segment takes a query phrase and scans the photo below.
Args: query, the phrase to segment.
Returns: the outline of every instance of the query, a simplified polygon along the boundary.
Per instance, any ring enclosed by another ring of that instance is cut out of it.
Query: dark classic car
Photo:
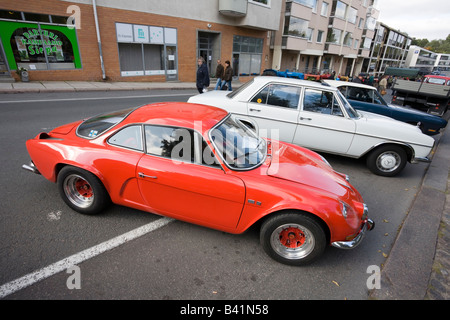
[[[445,128],[447,124],[446,120],[437,116],[424,112],[410,108],[388,104],[378,92],[376,88],[368,85],[350,82],[343,82],[331,80],[324,80],[324,82],[338,88],[348,101],[355,109],[387,116],[397,120],[415,125],[418,125],[422,132],[428,135],[434,135],[439,133],[441,129]]]

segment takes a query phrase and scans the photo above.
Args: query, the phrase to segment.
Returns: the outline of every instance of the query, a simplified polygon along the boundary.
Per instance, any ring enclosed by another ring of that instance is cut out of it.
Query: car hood
[[[418,127],[404,122],[398,121],[388,117],[363,111],[357,110],[361,117],[357,122],[357,134],[369,136],[375,136],[378,138],[412,144],[419,144],[432,147],[434,144],[434,139],[422,133]]]
[[[330,192],[341,197],[347,195],[349,190],[355,191],[344,177],[344,175],[339,174],[333,170],[330,166],[318,158],[315,158],[307,154],[307,152],[299,148],[289,145],[280,142],[278,150],[272,153],[272,160],[267,171],[269,176],[294,182],[309,186]]]
[[[430,114],[427,113],[413,108],[409,106],[401,106],[390,104],[388,104],[389,107],[396,110],[400,110],[401,112],[405,112],[407,113],[416,115],[421,117],[422,121],[424,119],[433,120],[437,122],[447,123],[448,122],[444,119],[438,116]]]

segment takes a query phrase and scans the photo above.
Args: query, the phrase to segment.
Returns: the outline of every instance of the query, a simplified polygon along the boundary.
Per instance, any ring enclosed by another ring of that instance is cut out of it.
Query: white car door
[[[349,118],[343,110],[335,93],[325,89],[309,88],[305,88],[302,103],[303,107],[299,113],[298,122],[298,127],[294,139],[294,143],[314,150],[342,154],[346,154],[351,145],[355,134],[356,126],[355,120]]]
[[[259,129],[259,135],[265,137],[288,142],[292,142],[296,131],[299,112],[299,102],[301,90],[299,86],[275,83],[270,83],[264,87],[251,98],[247,104],[248,112],[248,116],[252,118],[257,124]]]

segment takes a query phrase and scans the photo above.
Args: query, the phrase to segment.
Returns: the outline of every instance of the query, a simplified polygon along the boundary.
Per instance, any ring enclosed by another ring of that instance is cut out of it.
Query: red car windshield
[[[88,119],[81,123],[77,129],[77,135],[84,138],[91,139],[95,138],[105,132],[109,129],[117,124],[127,117],[135,108],[131,108],[122,110],[110,113],[102,114]]]

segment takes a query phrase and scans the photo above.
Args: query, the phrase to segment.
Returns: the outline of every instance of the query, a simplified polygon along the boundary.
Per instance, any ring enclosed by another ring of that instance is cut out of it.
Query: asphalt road
[[[368,233],[363,243],[354,250],[345,251],[330,247],[318,262],[306,267],[292,267],[279,264],[266,256],[259,244],[258,228],[253,228],[241,235],[232,235],[177,221],[171,221],[166,225],[78,264],[79,288],[70,288],[72,273],[65,270],[5,296],[4,299],[136,299],[169,300],[173,299],[236,300],[344,299],[363,300],[368,298],[367,280],[373,274],[367,269],[371,266],[381,267],[389,253],[421,182],[428,164],[409,164],[401,174],[393,179],[372,175],[362,161],[329,155],[324,155],[336,170],[348,174],[351,182],[361,193],[369,208],[369,215],[376,223],[375,229]],[[170,91],[22,94],[7,94],[0,96],[0,178],[2,190],[0,199],[0,287],[35,271],[108,241],[135,229],[162,220],[159,216],[123,207],[113,206],[99,216],[83,216],[69,209],[59,196],[56,186],[40,176],[24,171],[20,165],[30,162],[24,142],[40,132],[86,117],[131,106],[160,101],[186,101],[195,91],[174,90]]]

